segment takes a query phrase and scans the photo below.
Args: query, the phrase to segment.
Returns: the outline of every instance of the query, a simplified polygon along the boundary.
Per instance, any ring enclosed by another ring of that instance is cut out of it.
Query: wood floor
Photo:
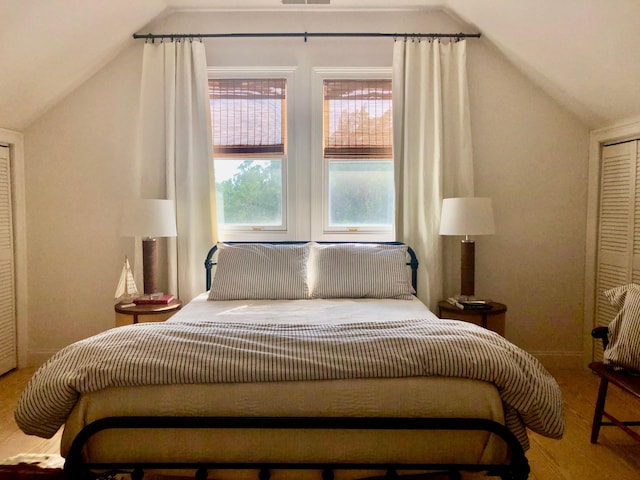
[[[567,427],[564,438],[560,440],[549,439],[530,432],[531,448],[527,453],[532,470],[529,480],[640,480],[640,443],[636,442],[617,428],[602,427],[599,444],[593,445],[589,443],[591,423],[598,379],[588,371],[559,370],[552,372],[560,385],[564,396]],[[18,428],[13,418],[13,411],[21,391],[34,370],[24,369],[0,376],[0,460],[21,453],[59,453],[60,432],[49,440],[24,435]],[[609,410],[627,419],[640,419],[640,403],[621,393],[611,386],[607,405]],[[464,475],[465,480],[481,478],[481,475]]]

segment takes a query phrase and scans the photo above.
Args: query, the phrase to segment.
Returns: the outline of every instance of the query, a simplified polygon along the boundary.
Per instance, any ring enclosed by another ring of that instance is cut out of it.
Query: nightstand
[[[438,317],[452,319],[461,320],[476,324],[496,332],[503,336],[505,332],[505,314],[507,310],[506,305],[495,302],[490,302],[491,308],[485,309],[460,309],[445,300],[438,302]]]
[[[127,307],[121,305],[128,305],[119,303],[114,306],[116,314],[116,327],[145,322],[162,322],[167,320],[179,310],[182,306],[182,301],[175,299],[168,304],[144,304]]]

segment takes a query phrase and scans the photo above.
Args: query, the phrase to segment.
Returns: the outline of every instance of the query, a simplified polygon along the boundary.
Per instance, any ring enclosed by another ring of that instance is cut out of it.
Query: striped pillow
[[[306,276],[309,248],[309,244],[280,245],[258,244],[236,244],[232,245],[218,244],[217,263],[208,300],[285,299],[297,299],[308,298],[308,289]]]
[[[619,308],[619,312],[609,326],[609,344],[604,353],[604,363],[618,369],[640,371],[640,284],[631,284],[618,287],[605,291],[604,294],[613,306]]]
[[[314,244],[311,249],[309,280],[311,298],[386,298],[411,299],[414,290],[410,283],[407,265],[407,245],[358,244]]]

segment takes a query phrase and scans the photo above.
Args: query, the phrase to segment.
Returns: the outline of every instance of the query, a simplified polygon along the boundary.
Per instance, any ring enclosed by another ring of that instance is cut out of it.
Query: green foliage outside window
[[[245,160],[239,164],[233,176],[220,182],[216,182],[216,191],[219,214],[225,224],[246,225],[272,225],[281,223],[282,215],[281,207],[282,203],[282,182],[281,165],[279,161],[263,161]]]
[[[382,225],[391,223],[393,216],[393,181],[391,161],[372,161],[358,160],[354,161],[334,160],[329,164],[329,202],[330,224],[335,226]],[[219,220],[228,225],[278,225],[282,218],[282,177],[280,161],[254,160],[249,159],[239,163],[232,174],[224,180],[216,183],[216,191],[218,200]]]

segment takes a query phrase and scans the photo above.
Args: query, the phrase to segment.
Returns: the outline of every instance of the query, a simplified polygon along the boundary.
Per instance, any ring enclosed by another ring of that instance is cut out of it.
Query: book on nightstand
[[[133,302],[137,305],[143,305],[156,304],[160,305],[164,304],[168,304],[174,300],[175,296],[172,294],[160,295],[156,294],[149,295],[144,295],[140,297],[134,299]]]
[[[473,310],[487,310],[492,308],[490,300],[476,300],[465,298],[460,298],[452,297],[447,299],[450,304],[462,310],[464,309]]]
[[[483,310],[492,309],[490,301],[486,300],[460,300],[459,302],[463,305],[463,309]]]

